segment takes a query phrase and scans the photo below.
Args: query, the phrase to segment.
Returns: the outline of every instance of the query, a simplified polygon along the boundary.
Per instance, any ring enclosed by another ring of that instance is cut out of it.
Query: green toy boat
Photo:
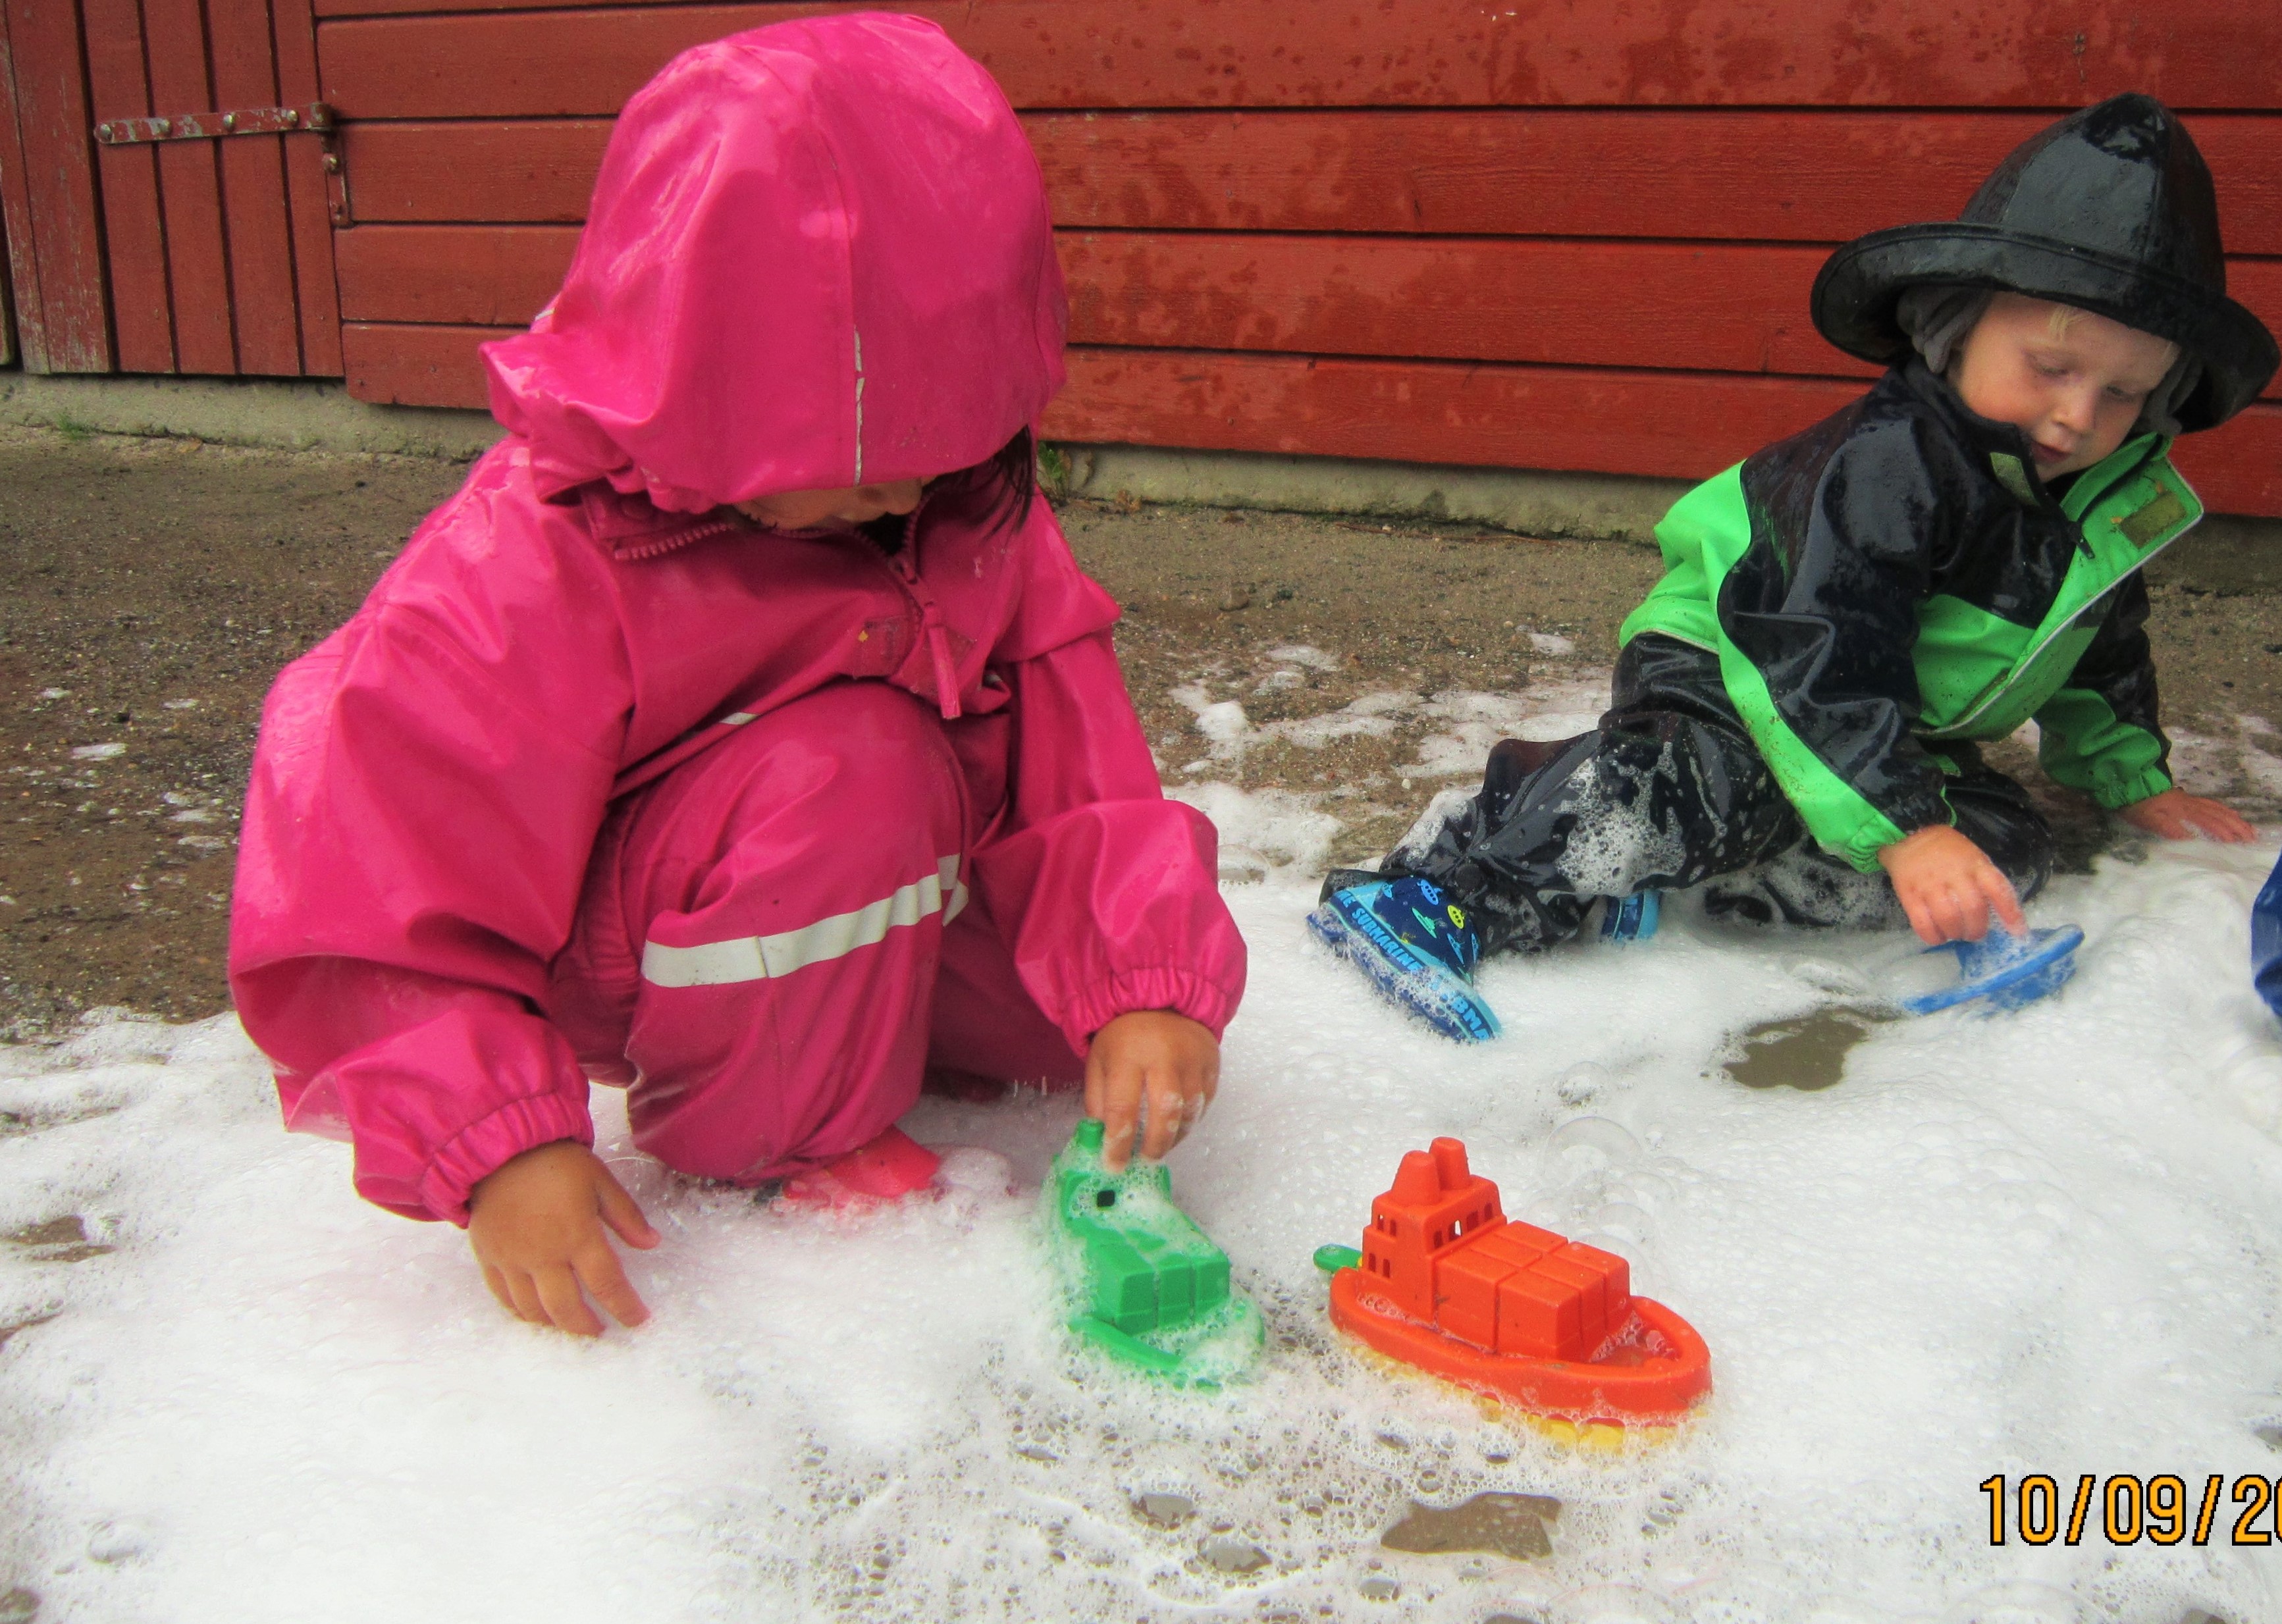
[[[1049,1169],[1041,1199],[1047,1238],[1070,1307],[1069,1328],[1083,1341],[1126,1365],[1184,1386],[1210,1388],[1246,1372],[1257,1357],[1264,1342],[1261,1319],[1251,1301],[1230,1288],[1229,1258],[1171,1200],[1169,1171],[1137,1156],[1119,1173],[1103,1166],[1104,1124],[1084,1117]]]

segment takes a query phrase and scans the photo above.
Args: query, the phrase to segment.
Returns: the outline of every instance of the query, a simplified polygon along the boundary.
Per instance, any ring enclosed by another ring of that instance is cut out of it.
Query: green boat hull
[[[1086,1117],[1050,1167],[1041,1198],[1044,1226],[1070,1311],[1067,1326],[1083,1342],[1127,1366],[1182,1386],[1211,1388],[1247,1372],[1264,1345],[1264,1328],[1256,1307],[1230,1286],[1229,1258],[1172,1200],[1169,1172],[1137,1157],[1122,1172],[1110,1172],[1102,1163],[1103,1124]]]

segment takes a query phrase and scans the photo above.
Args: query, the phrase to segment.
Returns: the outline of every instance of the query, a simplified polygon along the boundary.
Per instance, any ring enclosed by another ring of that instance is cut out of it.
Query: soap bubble
[[[1603,1117],[1587,1116],[1572,1119],[1557,1127],[1552,1138],[1553,1149],[1564,1155],[1573,1151],[1596,1152],[1610,1164],[1620,1166],[1627,1164],[1641,1156],[1642,1148],[1637,1139],[1622,1125]]]

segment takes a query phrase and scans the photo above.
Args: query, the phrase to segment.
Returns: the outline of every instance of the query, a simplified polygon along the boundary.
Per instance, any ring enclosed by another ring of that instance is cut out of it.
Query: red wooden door
[[[88,148],[91,145],[82,66],[80,20],[74,8],[42,0],[0,0],[0,213],[4,213],[12,293],[23,364],[30,371],[101,371],[110,366],[111,348],[104,300],[102,253]]]
[[[313,132],[305,112],[317,102],[314,24],[308,0],[0,0],[5,55],[0,71],[0,189],[25,365],[29,371],[338,375],[341,365],[328,199],[329,135]],[[277,108],[295,109],[294,129],[278,134]]]

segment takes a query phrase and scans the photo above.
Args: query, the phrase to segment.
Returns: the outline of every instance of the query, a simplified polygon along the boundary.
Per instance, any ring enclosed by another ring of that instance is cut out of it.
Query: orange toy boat
[[[1540,1415],[1584,1423],[1670,1424],[1682,1419],[1711,1386],[1708,1348],[1695,1329],[1669,1308],[1631,1294],[1625,1259],[1503,1216],[1494,1183],[1471,1172],[1462,1141],[1440,1137],[1428,1151],[1406,1153],[1391,1189],[1376,1199],[1362,1250],[1328,1246],[1316,1253],[1318,1264],[1332,1270],[1329,1310],[1333,1322],[1383,1354]]]

